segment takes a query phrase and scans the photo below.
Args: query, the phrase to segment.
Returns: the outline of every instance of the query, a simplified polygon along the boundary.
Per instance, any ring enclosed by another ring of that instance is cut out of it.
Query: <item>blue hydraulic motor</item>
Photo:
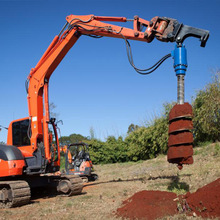
[[[185,97],[184,90],[184,78],[186,73],[187,67],[187,52],[185,46],[184,46],[180,44],[179,45],[177,44],[171,54],[174,60],[174,69],[176,73],[177,79],[177,103],[180,104],[184,104],[184,95]]]

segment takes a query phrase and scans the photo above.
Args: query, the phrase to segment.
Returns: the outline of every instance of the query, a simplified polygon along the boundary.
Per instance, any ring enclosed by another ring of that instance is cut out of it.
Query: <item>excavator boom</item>
[[[28,95],[29,116],[30,116],[32,132],[31,143],[34,152],[37,148],[37,144],[39,141],[39,136],[44,136],[45,156],[50,161],[51,159],[48,139],[48,124],[50,119],[49,115],[48,96],[48,85],[50,76],[70,49],[76,42],[81,35],[96,36],[103,36],[142,41],[149,43],[155,38],[164,42],[175,42],[182,43],[187,37],[192,36],[200,38],[203,47],[208,39],[209,32],[204,30],[191,27],[191,29],[178,22],[175,19],[159,17],[157,16],[149,21],[143,19],[136,16],[132,19],[133,23],[133,29],[110,24],[104,22],[102,21],[127,22],[132,20],[124,17],[104,17],[92,15],[81,16],[71,15],[66,17],[67,22],[66,24],[58,36],[56,36],[34,69],[32,69],[28,77],[29,82]],[[43,96],[45,97],[43,105]]]

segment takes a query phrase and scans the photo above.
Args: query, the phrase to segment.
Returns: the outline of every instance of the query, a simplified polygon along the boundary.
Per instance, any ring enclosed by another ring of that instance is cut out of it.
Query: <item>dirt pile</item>
[[[117,215],[123,217],[123,218],[136,219],[148,219],[152,220],[161,217],[168,215],[173,215],[177,213],[176,202],[173,200],[177,197],[175,193],[158,191],[140,191],[132,196],[132,197],[124,201],[122,207],[117,209]]]
[[[220,178],[215,181],[199,189],[194,193],[187,193],[184,197],[186,200],[190,209],[198,215],[207,218],[220,217]]]
[[[131,197],[123,202],[122,207],[117,209],[116,215],[123,218],[134,219],[148,219],[152,220],[166,216],[171,216],[182,212],[192,216],[194,212],[199,216],[207,218],[213,218],[220,217],[220,178],[215,181],[199,189],[194,193],[188,193],[177,198],[176,194],[171,192],[153,191],[141,191],[135,194]],[[180,209],[180,203],[182,206]]]

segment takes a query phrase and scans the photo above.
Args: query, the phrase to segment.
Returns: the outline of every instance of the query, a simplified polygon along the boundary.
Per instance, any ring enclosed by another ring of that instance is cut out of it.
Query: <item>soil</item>
[[[140,191],[132,196],[132,197],[128,199],[123,202],[123,207],[117,209],[117,215],[123,217],[123,218],[134,219],[149,219],[151,220],[159,218],[168,215],[172,215],[177,214],[177,212],[175,198],[177,198],[176,194],[171,192],[153,191]]]
[[[179,212],[184,212],[188,215],[195,215],[207,218],[216,218],[220,217],[220,178],[215,181],[199,189],[193,193],[188,193],[184,195],[178,197],[175,193],[170,192],[156,191],[141,191],[135,194],[131,197],[123,202],[122,207],[117,209],[117,215],[123,218],[134,219],[148,219],[152,220],[163,217],[175,215]]]
[[[169,121],[174,120],[172,119],[176,119],[180,117],[192,117],[193,113],[192,111],[192,107],[189,103],[186,103],[182,104],[178,104],[174,105],[174,106],[171,110],[169,114]]]
[[[169,146],[174,146],[182,144],[192,144],[193,142],[193,134],[189,131],[183,131],[185,132],[180,132],[175,134],[171,134],[169,135],[168,146],[171,147]]]
[[[184,130],[192,130],[193,128],[193,124],[192,119],[188,118],[184,118],[182,119],[181,117],[181,119],[173,121],[170,122],[169,127],[169,134],[172,133]]]
[[[220,217],[220,178],[215,181],[199,189],[194,193],[187,193],[184,197],[186,200],[191,210],[196,213],[196,215],[207,218],[215,218]]]
[[[193,162],[193,157],[192,159],[193,152],[192,147],[193,139],[193,135],[191,131],[192,128],[193,130],[192,115],[192,107],[189,103],[185,103],[181,105],[178,104],[174,106],[171,110],[169,114],[169,134],[168,145],[169,149],[167,154],[167,158],[170,163],[177,163],[179,169],[182,169],[182,164],[192,164]]]

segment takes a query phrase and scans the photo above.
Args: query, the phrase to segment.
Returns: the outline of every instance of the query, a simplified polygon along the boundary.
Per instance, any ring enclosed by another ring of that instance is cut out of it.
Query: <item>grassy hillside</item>
[[[59,217],[59,219],[116,219],[114,213],[121,205],[123,201],[131,196],[135,193],[142,190],[156,190],[169,191],[181,194],[188,191],[193,192],[199,188],[215,180],[220,177],[220,143],[213,143],[194,149],[194,164],[189,166],[184,166],[183,170],[179,171],[175,165],[169,164],[166,160],[166,156],[162,155],[154,159],[145,161],[100,165],[95,166],[95,170],[99,177],[98,181],[85,185],[82,195],[71,197],[56,196],[56,197],[49,196],[39,197],[34,199],[31,204],[22,207],[5,210],[1,210],[0,220],[7,219],[53,219]],[[168,218],[170,219],[202,219],[198,217],[187,217],[183,214]]]

